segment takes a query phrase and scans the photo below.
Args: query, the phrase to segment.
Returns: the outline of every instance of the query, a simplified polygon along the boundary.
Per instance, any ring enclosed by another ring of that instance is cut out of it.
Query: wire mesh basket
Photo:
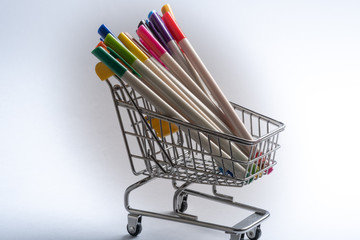
[[[107,80],[112,93],[132,170],[135,175],[143,174],[154,177],[170,179],[187,182],[214,185],[242,187],[271,173],[276,163],[275,159],[276,151],[281,147],[278,143],[279,133],[284,129],[284,125],[280,122],[243,107],[234,103],[232,105],[251,135],[253,139],[247,140],[235,136],[214,131],[160,114],[155,107],[133,89],[119,79],[121,85],[113,84]],[[241,161],[234,156],[233,151],[235,147],[247,147],[250,151],[247,161]],[[241,167],[243,174],[237,174]]]

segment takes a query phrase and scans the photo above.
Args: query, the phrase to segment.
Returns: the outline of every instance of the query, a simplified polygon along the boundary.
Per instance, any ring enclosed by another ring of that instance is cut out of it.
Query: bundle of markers
[[[154,10],[150,12],[147,20],[142,20],[136,31],[139,41],[126,32],[120,33],[117,38],[105,25],[101,25],[98,31],[102,40],[92,52],[101,62],[97,67],[106,68],[123,80],[157,108],[161,114],[204,127],[219,132],[233,135],[249,140],[253,139],[227,99],[195,51],[188,39],[180,28],[169,5],[167,4],[161,8],[162,16]],[[249,145],[232,144],[230,150],[222,149],[215,142],[219,140],[207,141],[205,135],[201,134],[192,139],[201,142],[205,150],[215,152],[222,156],[239,160],[241,162],[248,162],[250,154],[254,155]],[[225,171],[230,171],[234,177],[245,178],[249,173],[248,165],[229,161],[215,160],[217,165]],[[226,145],[225,140],[220,140],[220,145]]]

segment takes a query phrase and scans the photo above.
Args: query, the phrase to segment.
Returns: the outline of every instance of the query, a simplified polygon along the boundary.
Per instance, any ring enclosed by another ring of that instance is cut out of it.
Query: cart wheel
[[[136,215],[128,214],[128,220],[127,229],[128,233],[132,236],[136,236],[141,233],[142,229],[141,220],[142,222],[142,216],[140,215]]]
[[[141,233],[142,229],[142,227],[141,223],[139,223],[135,226],[137,227],[131,227],[128,225],[127,224],[127,229],[128,233],[132,236],[136,236]]]
[[[185,201],[184,200],[181,204],[181,206],[179,210],[181,212],[185,212],[187,210],[188,206],[187,202]]]
[[[180,195],[182,198],[181,204],[179,210],[181,212],[185,212],[187,210],[188,206],[187,200],[188,196],[187,194],[184,194]]]
[[[248,232],[246,232],[247,237],[251,240],[256,240],[260,238],[262,233],[260,226],[260,225],[256,227],[257,228]]]

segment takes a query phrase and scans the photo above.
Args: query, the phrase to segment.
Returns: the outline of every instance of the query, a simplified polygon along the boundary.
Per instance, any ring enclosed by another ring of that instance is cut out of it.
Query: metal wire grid
[[[243,139],[230,135],[217,132],[175,119],[161,115],[150,103],[120,79],[119,80],[122,86],[114,84],[107,80],[112,93],[129,158],[132,170],[135,175],[146,175],[175,180],[205,184],[240,187],[259,179],[268,174],[276,163],[275,158],[276,151],[281,147],[278,143],[279,133],[285,128],[282,123],[233,103],[232,104],[252,136],[252,141]],[[232,147],[243,145],[250,146],[251,152],[247,162],[233,158]],[[200,134],[205,135],[207,140],[215,142],[219,148],[228,152],[230,157],[223,156],[221,151],[217,153],[210,151],[205,151],[200,140]],[[234,164],[239,164],[246,169],[247,175],[243,177],[235,177],[231,174],[235,171]],[[233,168],[226,172],[215,160],[219,160],[223,163],[227,162],[232,164]],[[153,125],[153,119],[158,119],[160,123],[160,129],[156,132]],[[167,127],[169,134],[165,134]]]

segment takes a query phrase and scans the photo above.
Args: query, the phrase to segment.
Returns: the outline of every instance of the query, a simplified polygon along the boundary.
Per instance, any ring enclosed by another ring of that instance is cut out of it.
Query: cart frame
[[[261,235],[261,223],[270,216],[268,211],[234,201],[232,196],[218,193],[217,186],[224,186],[241,187],[249,184],[269,174],[276,163],[275,154],[280,147],[278,140],[279,133],[284,130],[285,124],[233,103],[234,109],[240,111],[241,118],[255,140],[247,140],[232,135],[215,132],[211,130],[162,115],[151,104],[128,85],[123,82],[119,77],[115,76],[121,85],[114,84],[108,78],[106,81],[110,89],[127,151],[133,175],[146,175],[145,178],[133,184],[126,189],[124,197],[125,208],[129,212],[127,229],[129,234],[133,236],[138,235],[142,229],[141,221],[143,216],[151,217],[195,225],[222,231],[230,235],[230,240],[239,240],[245,239],[245,235],[250,239],[258,239]],[[156,178],[170,179],[175,190],[173,201],[173,214],[163,214],[130,207],[130,193]],[[189,195],[210,200],[251,211],[253,213],[233,226],[226,226],[198,220],[197,216],[184,213],[187,208],[187,200]],[[243,162],[233,158],[232,149],[240,145],[245,145],[251,148],[251,151],[248,162]],[[217,143],[220,149],[217,153],[206,151],[199,140],[194,141],[194,136],[207,136],[208,141]],[[189,189],[189,186],[194,183],[212,185],[212,195]],[[240,177],[234,176],[235,164],[239,164],[246,169],[247,175]],[[160,126],[157,132],[153,123],[153,119],[158,119]],[[129,131],[123,122],[130,119]],[[226,168],[218,163],[226,163],[234,168]],[[122,118],[125,114],[120,112],[126,110],[129,118]],[[177,186],[178,181],[184,182],[181,186]],[[166,137],[165,126],[169,132]],[[133,145],[139,146],[134,151]],[[227,151],[228,155],[222,153]],[[133,139],[137,144],[132,143]]]

